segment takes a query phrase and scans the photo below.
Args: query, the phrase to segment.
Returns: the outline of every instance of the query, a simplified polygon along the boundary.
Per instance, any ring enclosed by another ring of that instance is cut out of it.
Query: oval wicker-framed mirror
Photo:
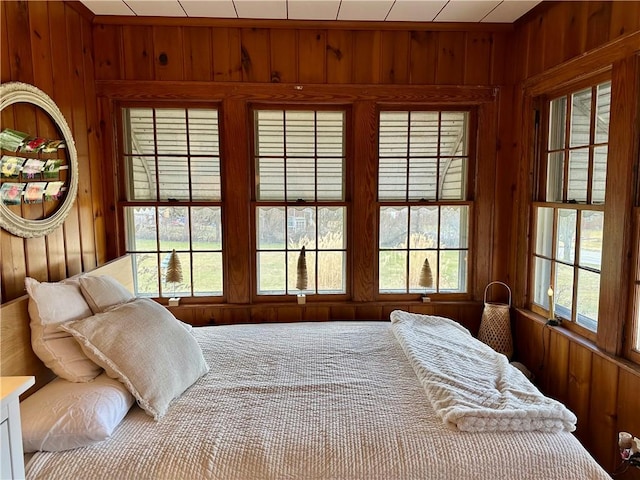
[[[46,93],[34,86],[19,82],[11,82],[0,85],[0,111],[3,118],[0,133],[0,227],[17,236],[28,238],[45,236],[62,224],[69,213],[76,198],[78,185],[78,159],[72,133],[60,109]]]

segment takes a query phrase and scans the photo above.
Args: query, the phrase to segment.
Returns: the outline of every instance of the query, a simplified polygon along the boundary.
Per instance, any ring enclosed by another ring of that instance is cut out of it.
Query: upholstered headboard
[[[30,321],[28,311],[28,295],[19,298],[1,305],[0,310],[0,376],[14,376],[35,375],[36,383],[27,393],[31,393],[47,383],[54,378],[54,374],[44,365],[34,353],[31,347],[30,328]],[[133,293],[134,287],[131,256],[122,256],[86,274],[93,275],[108,275],[116,279]]]

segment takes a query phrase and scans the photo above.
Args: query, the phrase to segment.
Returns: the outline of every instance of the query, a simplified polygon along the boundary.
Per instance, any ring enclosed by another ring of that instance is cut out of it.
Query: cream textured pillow
[[[83,275],[78,279],[81,291],[86,301],[94,314],[102,312],[114,306],[130,301],[136,297],[120,283],[112,277],[104,275],[103,276]]]
[[[91,316],[92,312],[82,295],[77,281],[69,280],[57,283],[42,283],[32,278],[26,277],[25,282],[26,289],[30,297],[28,307],[30,317],[31,337],[32,348],[45,365],[60,377],[73,382],[84,382],[89,381],[99,375],[102,369],[90,360],[84,353],[74,338],[68,333],[59,329],[60,325],[65,322],[77,320]]]
[[[59,451],[81,447],[102,441],[108,438],[120,423],[135,400],[122,383],[109,377],[104,373],[90,382],[76,383],[57,378],[20,403],[23,445],[25,453],[40,451]]]
[[[82,320],[67,323],[61,327],[75,337],[87,355],[96,363],[104,368],[108,375],[121,381],[134,396],[143,409],[157,420],[165,414],[171,401],[180,395],[199,378],[209,370],[201,350],[194,338],[167,309],[150,299],[140,298]]]

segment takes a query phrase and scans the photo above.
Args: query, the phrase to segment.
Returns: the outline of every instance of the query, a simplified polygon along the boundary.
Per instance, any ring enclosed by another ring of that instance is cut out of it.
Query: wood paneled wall
[[[397,309],[422,314],[443,316],[457,320],[475,334],[478,330],[482,312],[483,304],[479,302],[436,302],[430,303],[406,302],[386,302],[382,303],[370,302],[361,304],[347,303],[328,303],[301,305],[293,304],[233,305],[211,305],[168,307],[175,316],[188,323],[195,325],[220,325],[242,323],[281,322],[344,320],[388,320],[391,312]]]
[[[637,366],[605,353],[580,337],[569,332],[565,327],[547,327],[544,319],[529,312],[519,310],[516,315],[514,335],[518,360],[527,365],[535,376],[535,383],[547,394],[567,405],[579,417],[576,435],[599,463],[610,473],[620,471],[620,458],[617,446],[617,436],[620,431],[632,432],[636,436],[640,435],[640,416],[637,411],[640,406],[640,372]],[[640,478],[640,470],[631,467],[623,474],[614,477],[628,480]]]
[[[103,205],[101,176],[102,152],[100,145],[93,69],[93,40],[91,23],[72,7],[62,2],[24,1],[1,2],[0,48],[1,58],[0,82],[19,81],[33,84],[45,92],[57,103],[72,131],[78,152],[79,170],[79,182],[78,197],[65,223],[46,237],[23,239],[0,230],[1,254],[0,271],[2,303],[24,294],[24,277],[29,276],[42,281],[55,281],[94,267],[107,259],[102,211]],[[1,128],[13,126],[20,128],[20,119],[15,119],[10,115],[3,115]]]
[[[167,85],[187,89],[216,92],[216,84],[323,84],[355,89],[366,96],[367,85],[428,85],[430,91],[453,92],[457,86],[496,86],[497,100],[487,112],[498,129],[495,146],[484,144],[494,182],[482,193],[489,207],[481,213],[489,250],[482,253],[482,277],[503,280],[516,287],[515,302],[524,302],[522,274],[526,269],[528,183],[521,180],[529,177],[527,131],[519,127],[528,121],[527,101],[522,92],[535,81],[551,84],[588,74],[603,65],[576,64],[575,60],[613,41],[620,41],[622,54],[640,47],[636,33],[640,28],[640,2],[545,2],[512,27],[486,26],[424,28],[413,23],[404,29],[382,25],[377,26],[259,22],[218,22],[163,19],[113,18],[92,24],[70,2],[0,2],[1,16],[0,35],[1,81],[25,81],[40,87],[58,103],[72,129],[79,153],[80,183],[78,199],[65,225],[45,238],[24,240],[0,231],[2,302],[22,295],[25,275],[44,280],[57,280],[105,262],[114,250],[106,244],[114,226],[109,219],[110,193],[103,203],[103,177],[111,177],[111,155],[102,151],[101,131],[109,132],[108,101],[96,101],[96,87],[104,91],[106,84],[145,95],[161,94]],[[542,388],[567,403],[579,416],[578,436],[609,471],[616,467],[615,434],[620,428],[640,434],[637,411],[640,385],[638,370],[564,330],[546,328],[540,319],[528,314],[519,314],[514,324],[518,357],[534,371]],[[481,305],[476,302],[426,305],[367,302],[314,305],[218,305],[175,308],[176,315],[197,324],[267,321],[386,318],[393,308],[452,316],[476,331]],[[241,117],[227,120],[242,125]],[[488,160],[479,158],[480,168]],[[235,283],[249,281],[244,276]]]
[[[576,1],[546,2],[533,10],[515,24],[514,31],[510,39],[510,57],[507,77],[508,83],[514,84],[542,73],[616,39],[640,30],[640,1]],[[594,72],[580,72],[585,74]]]
[[[509,167],[497,166],[497,157],[508,163],[513,160],[498,156],[496,137],[499,109],[498,85],[503,84],[506,40],[510,25],[449,26],[440,30],[414,24],[402,31],[396,26],[351,24],[220,21],[122,18],[97,20],[94,29],[96,78],[97,88],[104,117],[103,124],[108,125],[117,101],[166,100],[219,102],[224,117],[221,142],[224,154],[225,209],[234,222],[228,225],[225,250],[226,302],[245,306],[184,306],[175,311],[178,316],[198,325],[235,317],[239,321],[278,321],[311,318],[309,312],[315,312],[320,319],[364,318],[365,310],[371,319],[386,318],[377,293],[377,186],[376,118],[378,105],[417,103],[433,105],[458,105],[477,106],[479,118],[478,166],[474,184],[475,218],[474,251],[483,251],[470,262],[471,299],[478,300],[487,281],[505,276],[508,239],[495,233],[502,222],[506,228],[511,218],[512,188],[501,190],[505,202],[496,207],[496,172],[510,172]],[[352,253],[350,298],[354,303],[310,307],[259,305],[252,291],[251,252],[249,223],[251,206],[247,191],[250,182],[247,146],[238,140],[248,138],[247,111],[251,102],[335,103],[352,108],[354,136],[353,168],[360,173],[352,188],[353,230],[361,233]],[[459,316],[472,326],[480,319],[477,305]],[[113,216],[107,236],[119,237],[117,217]],[[438,301],[428,311],[444,314],[448,307],[436,311]],[[123,253],[123,246],[110,251],[110,257]],[[116,211],[113,199],[106,209]],[[496,214],[503,207],[508,214]],[[117,245],[117,237],[107,244]]]
[[[613,474],[620,465],[617,444],[617,432],[628,431],[640,436],[640,368],[614,355],[620,352],[624,322],[627,317],[630,244],[634,170],[637,160],[639,87],[637,54],[640,50],[640,2],[547,2],[517,23],[510,38],[507,83],[515,86],[512,111],[522,122],[501,123],[500,139],[503,146],[511,139],[507,147],[518,160],[516,202],[513,212],[513,240],[509,264],[516,306],[527,308],[528,243],[530,239],[529,211],[533,188],[533,118],[532,101],[535,96],[602,71],[611,71],[613,82],[611,120],[612,137],[607,180],[616,184],[611,196],[607,193],[605,247],[606,258],[619,257],[602,268],[601,323],[597,346],[563,327],[547,327],[543,318],[519,309],[514,324],[516,356],[536,374],[536,382],[544,392],[567,404],[578,416],[578,437],[601,465]],[[640,479],[640,470],[632,468],[614,478]]]
[[[96,80],[146,80],[326,84],[488,85],[502,84],[508,27],[492,25],[468,30],[462,28],[444,31],[412,30],[355,29],[330,27],[286,28],[283,22],[264,23],[264,28],[251,27],[238,22],[217,22],[217,24],[242,26],[189,26],[179,25],[166,21],[166,25],[150,24],[148,19],[136,19],[126,24],[97,23],[94,28],[94,41],[101,46],[95,51]]]

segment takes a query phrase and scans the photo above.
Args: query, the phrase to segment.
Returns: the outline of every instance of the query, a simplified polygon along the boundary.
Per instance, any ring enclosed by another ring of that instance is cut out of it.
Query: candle
[[[547,292],[549,299],[549,319],[553,319],[555,318],[554,309],[554,293],[552,287],[550,286]]]

